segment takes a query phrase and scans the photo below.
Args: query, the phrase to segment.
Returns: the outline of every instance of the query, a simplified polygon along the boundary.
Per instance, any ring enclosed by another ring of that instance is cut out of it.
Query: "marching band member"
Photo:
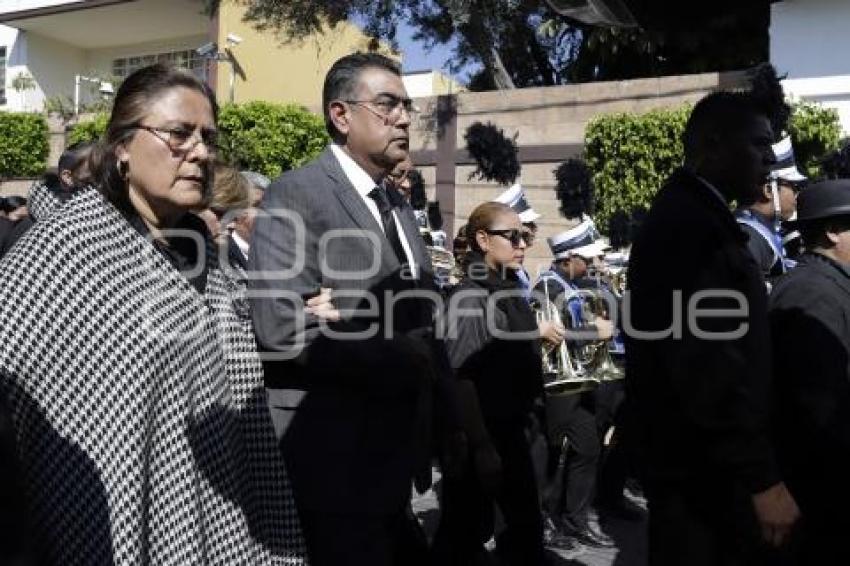
[[[495,198],[495,202],[507,204],[519,217],[523,225],[524,236],[528,247],[532,246],[535,240],[538,229],[536,222],[541,216],[529,205],[523,189],[519,182],[515,184]],[[517,270],[517,275],[527,296],[530,297],[531,293],[531,278],[523,266],[521,269]]]
[[[783,244],[781,222],[790,220],[796,209],[797,195],[807,178],[800,173],[796,166],[790,137],[785,137],[771,147],[776,161],[771,170],[769,182],[759,186],[758,190],[742,196],[739,200],[739,207],[735,212],[735,218],[749,238],[747,247],[757,262],[768,283],[794,266],[795,262],[787,257]]]
[[[588,513],[594,490],[601,447],[595,416],[581,404],[581,395],[570,393],[557,394],[549,392],[545,396],[545,407],[550,457],[556,459],[566,457],[564,470],[565,478],[559,477],[559,469],[554,470],[556,477],[548,479],[554,486],[566,485],[564,492],[556,488],[543,491],[549,494],[544,502],[546,512],[562,533],[583,544],[598,547],[613,547],[613,541],[589,522]],[[591,325],[585,325],[581,294],[567,299],[566,295],[579,289],[578,281],[586,276],[589,263],[596,257],[604,253],[605,247],[591,221],[585,218],[579,225],[548,240],[554,259],[551,269],[541,274],[535,287],[536,293],[548,293],[549,299],[561,305],[562,317],[571,328],[595,334],[598,339],[606,340],[612,337],[613,326],[610,320],[598,319]],[[561,454],[566,439],[570,455]]]
[[[850,392],[850,300],[850,180],[834,180],[815,184],[800,194],[797,224],[807,250],[794,270],[778,281],[771,295],[770,318],[774,341],[775,381],[778,402],[777,439],[779,459],[791,493],[799,503],[802,515],[798,564],[850,564],[850,548],[846,543],[847,510],[850,506]]]

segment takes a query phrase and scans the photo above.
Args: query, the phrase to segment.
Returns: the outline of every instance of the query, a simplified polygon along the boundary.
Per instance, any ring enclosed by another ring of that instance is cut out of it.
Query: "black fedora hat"
[[[824,181],[811,185],[800,193],[797,200],[797,216],[793,224],[800,224],[819,219],[840,216],[850,216],[850,178]]]

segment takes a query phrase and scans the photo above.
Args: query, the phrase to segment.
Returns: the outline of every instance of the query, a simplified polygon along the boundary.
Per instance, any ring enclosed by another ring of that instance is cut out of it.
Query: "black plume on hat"
[[[609,220],[609,241],[612,248],[618,249],[629,246],[634,240],[642,224],[646,217],[647,211],[645,208],[641,207],[634,210],[630,213],[623,210],[619,210],[613,213]]]
[[[845,140],[842,147],[828,154],[822,159],[821,164],[824,175],[827,179],[833,179],[850,178],[850,140]]]
[[[505,136],[504,131],[491,122],[484,124],[480,122],[475,122],[467,128],[464,138],[467,145],[467,150],[477,163],[477,169],[468,177],[491,181],[495,181],[501,185],[508,186],[514,184],[521,171],[521,165],[518,159],[518,149],[515,141],[516,136],[512,139]]]
[[[770,63],[763,63],[751,70],[751,95],[759,108],[766,114],[771,123],[772,128],[777,139],[782,136],[782,132],[786,130],[791,113],[791,107],[787,104],[781,82],[782,77],[778,76],[775,68]]]
[[[415,169],[411,169],[407,174],[407,177],[410,183],[410,201],[411,207],[415,210],[422,210],[426,208],[428,203],[423,177],[419,171]]]
[[[585,162],[579,159],[570,159],[559,166],[554,172],[556,180],[555,192],[560,203],[559,210],[564,217],[569,218],[581,217],[583,214],[592,215],[595,207],[594,189],[590,171]]]

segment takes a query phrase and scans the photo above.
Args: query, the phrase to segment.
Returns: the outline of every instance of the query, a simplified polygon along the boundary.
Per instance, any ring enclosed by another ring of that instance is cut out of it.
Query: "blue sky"
[[[404,55],[403,64],[403,70],[406,72],[423,70],[428,69],[436,69],[446,72],[444,65],[451,53],[452,45],[437,45],[429,53],[421,42],[414,41],[413,37],[415,30],[403,22],[398,29],[397,36],[400,49]]]
[[[438,70],[448,74],[445,64],[451,54],[454,43],[443,45],[437,45],[428,52],[423,43],[412,40],[415,30],[403,22],[399,27],[397,33],[398,45],[403,54],[403,71],[406,72],[430,69]],[[465,83],[471,68],[468,67],[452,75],[457,79]]]

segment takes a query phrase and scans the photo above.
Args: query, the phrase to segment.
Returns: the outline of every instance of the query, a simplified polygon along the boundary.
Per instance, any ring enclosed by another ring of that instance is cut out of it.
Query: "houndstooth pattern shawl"
[[[261,369],[253,336],[233,305],[231,287],[208,246],[210,265],[205,296],[201,296],[96,190],[86,190],[35,225],[0,263],[0,381],[9,397],[36,535],[51,564],[141,564],[172,565],[217,564],[302,564],[306,562],[300,527],[267,407]]]
[[[30,214],[34,219],[39,220],[44,219],[59,208],[63,203],[59,198],[49,187],[45,181],[40,180],[33,183],[29,191],[27,206]]]

